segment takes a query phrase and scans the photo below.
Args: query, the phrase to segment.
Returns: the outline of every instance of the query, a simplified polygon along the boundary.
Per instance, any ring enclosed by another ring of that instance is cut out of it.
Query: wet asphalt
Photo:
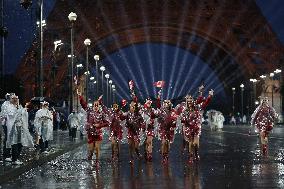
[[[200,154],[201,160],[191,165],[187,165],[187,154],[182,153],[182,136],[177,134],[174,142],[171,147],[170,157],[170,161],[168,165],[161,164],[161,157],[159,153],[160,142],[157,140],[154,141],[153,163],[147,163],[143,160],[135,160],[134,166],[129,164],[128,145],[123,143],[119,162],[111,161],[111,150],[109,142],[105,140],[102,146],[102,154],[99,166],[93,161],[86,160],[87,154],[87,147],[84,145],[60,156],[44,165],[33,169],[20,176],[20,177],[1,186],[1,188],[13,189],[22,188],[46,188],[55,189],[60,188],[65,189],[82,188],[116,188],[121,189],[127,188],[131,189],[138,188],[191,188],[195,189],[202,188],[210,189],[233,188],[243,189],[248,188],[284,188],[284,128],[275,128],[269,141],[269,148],[267,158],[261,155],[258,138],[252,128],[250,134],[248,126],[225,126],[224,130],[220,132],[211,131],[206,128],[202,130]]]

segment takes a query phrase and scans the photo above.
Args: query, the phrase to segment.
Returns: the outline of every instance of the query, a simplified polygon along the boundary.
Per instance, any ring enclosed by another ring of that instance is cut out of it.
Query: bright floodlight
[[[267,77],[265,75],[261,75],[260,78],[265,79]]]
[[[92,83],[96,84],[98,82],[95,81]]]
[[[274,77],[274,73],[270,73],[270,77]]]
[[[240,87],[243,88],[244,88],[244,84],[241,84]]]
[[[90,46],[91,42],[91,40],[87,38],[87,39],[84,40],[84,44],[87,46]]]
[[[112,88],[115,89],[115,85],[112,85]]]
[[[105,71],[105,67],[103,66],[101,66],[100,69],[103,73]]]
[[[90,79],[91,81],[95,79],[96,78],[92,76],[91,78],[90,76]]]
[[[233,91],[235,91],[235,88],[232,88]]]
[[[68,15],[68,17],[69,21],[74,22],[76,21],[77,17],[76,13],[72,12]]]
[[[95,55],[94,58],[96,61],[99,61],[100,58],[99,55]]]
[[[109,74],[105,74],[105,78],[108,79],[110,78],[110,75]]]
[[[283,72],[281,71],[283,70],[277,69],[273,72],[276,74]]]
[[[109,84],[112,84],[114,82],[111,80],[109,80]]]
[[[84,66],[82,64],[78,64],[77,67],[78,68],[82,68]]]

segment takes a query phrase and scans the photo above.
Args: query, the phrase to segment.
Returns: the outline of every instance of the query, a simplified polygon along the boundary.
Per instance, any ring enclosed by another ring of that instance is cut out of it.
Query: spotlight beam
[[[148,57],[148,61],[150,65],[151,76],[152,82],[151,80],[151,84],[155,82],[154,70],[153,65],[153,59],[149,44],[150,43],[145,44],[147,45],[147,54],[149,55]],[[148,21],[148,16],[146,15],[144,10],[146,6],[145,5],[144,1],[141,1],[141,9],[143,20],[145,21],[144,25],[147,25]],[[145,37],[146,35],[146,40],[147,42],[150,41],[149,34],[149,28],[144,26],[144,33],[146,34]],[[155,87],[152,85],[151,85],[153,90],[153,94],[156,94],[156,87]]]
[[[81,17],[81,19],[86,27],[87,27],[88,31],[90,31],[90,32],[94,39],[96,38],[96,33],[93,31],[84,15],[79,9],[76,9],[76,11],[80,13]],[[101,48],[101,50],[105,53],[103,54],[107,54],[108,53],[104,50],[106,49]],[[119,73],[120,73],[121,77],[122,76],[121,78],[122,82],[124,78],[120,72],[116,72]],[[124,85],[128,86],[127,83],[128,82],[124,82],[121,84],[126,84]],[[118,87],[122,89],[122,87],[120,87],[119,83],[116,83]],[[114,65],[116,64],[111,60],[110,62]],[[123,93],[127,94],[124,90],[120,90],[124,92]],[[107,26],[109,27],[109,22]]]
[[[217,26],[218,19],[219,19],[222,14],[224,10],[224,6],[222,3],[222,5],[218,7],[218,11],[216,15],[214,15],[213,19],[210,23],[209,30],[207,33],[208,35],[209,36],[205,37],[205,39],[207,42],[209,37]],[[200,58],[196,57],[201,55],[201,51],[203,51],[206,46],[205,42],[204,44],[203,42],[202,46],[199,51],[198,55],[196,56],[193,63],[193,67],[195,67],[198,62],[198,59]],[[183,58],[181,69],[182,68],[181,70],[184,70],[184,67],[186,63],[185,59],[185,55]],[[182,86],[178,95],[179,96],[183,90],[185,86],[186,81],[185,80]],[[203,68],[200,75],[203,76],[206,69],[206,67],[203,67]],[[196,85],[197,81],[199,81],[199,79],[196,79],[193,84],[192,87]],[[192,41],[192,35],[191,37],[191,43]],[[174,95],[175,93],[177,91],[174,91]],[[179,83],[179,79],[178,82],[176,83]],[[209,61],[208,63],[210,63]]]
[[[189,6],[189,1],[186,1],[186,3],[183,7],[182,13],[179,19],[180,20],[179,23],[180,23],[178,31],[178,38],[176,46],[179,47],[181,42],[182,34],[183,28],[184,30],[185,20],[185,16],[187,12],[188,4]],[[172,88],[173,79],[176,69],[178,66],[177,61],[179,53],[179,48],[176,48],[174,55],[174,60],[172,66],[172,70],[170,74],[169,86],[172,86],[170,87],[168,87],[166,99],[169,99],[170,93]]]
[[[141,61],[138,55],[135,45],[133,45],[131,49],[134,55],[135,59],[136,62],[138,66],[138,70],[140,78],[142,79],[143,86],[145,89],[148,96],[149,94],[148,87],[146,85],[146,81],[144,76],[144,72],[142,72],[143,69],[141,65]],[[126,15],[125,7],[120,4],[121,5],[120,8],[123,16],[122,20],[124,21],[124,24],[129,25],[129,20],[127,16]],[[130,41],[134,41],[133,36],[128,30],[127,40]],[[142,97],[143,100],[144,96],[141,91],[142,90],[138,90],[139,95]],[[138,86],[138,82],[136,82],[136,83]]]

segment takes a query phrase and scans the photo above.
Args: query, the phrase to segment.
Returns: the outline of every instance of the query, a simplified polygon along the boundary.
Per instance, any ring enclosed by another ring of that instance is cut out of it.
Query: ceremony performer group
[[[162,163],[167,164],[169,160],[170,146],[174,142],[175,136],[179,129],[181,134],[182,133],[187,146],[189,156],[188,161],[189,164],[199,160],[199,138],[201,133],[202,117],[202,112],[210,102],[213,96],[213,90],[210,90],[207,97],[203,96],[204,85],[199,88],[199,96],[195,99],[190,95],[186,96],[185,101],[174,107],[170,100],[161,101],[161,92],[164,85],[164,81],[155,82],[155,86],[160,88],[158,95],[154,102],[150,99],[146,99],[144,104],[140,103],[138,98],[135,94],[135,88],[133,80],[129,82],[131,101],[122,100],[121,106],[114,104],[111,108],[107,108],[103,103],[102,96],[88,107],[88,103],[84,101],[84,99],[79,91],[77,93],[82,107],[87,113],[87,119],[86,126],[88,145],[88,159],[92,161],[95,152],[95,160],[98,164],[100,156],[100,149],[104,134],[108,135],[108,138],[111,143],[112,155],[112,160],[118,160],[121,152],[120,147],[120,143],[128,143],[129,149],[129,161],[131,164],[134,162],[135,154],[138,159],[143,159],[143,151],[145,160],[151,163],[153,156],[153,139],[156,138],[161,141],[161,146],[160,150]],[[129,109],[125,110],[128,104]],[[140,147],[143,148],[140,152]]]
[[[171,145],[174,141],[177,132],[181,133],[183,137],[183,144],[182,149],[187,151],[188,157],[187,163],[190,164],[200,159],[199,152],[200,145],[199,140],[201,132],[203,112],[212,99],[214,91],[210,90],[207,97],[203,96],[204,90],[204,84],[198,88],[198,96],[195,98],[189,94],[185,97],[183,101],[174,107],[171,100],[161,100],[162,89],[165,83],[164,81],[158,81],[153,84],[160,89],[156,99],[152,101],[148,97],[143,104],[135,94],[135,88],[134,83],[131,79],[129,85],[131,100],[128,102],[123,99],[120,106],[115,103],[109,108],[103,104],[103,96],[101,96],[90,105],[84,99],[77,89],[78,98],[81,104],[69,114],[68,121],[72,140],[76,139],[77,128],[80,130],[81,136],[86,133],[88,146],[88,153],[87,160],[94,160],[99,165],[101,143],[105,134],[111,143],[112,157],[113,160],[119,160],[121,151],[120,148],[121,143],[127,143],[129,148],[129,161],[132,165],[136,156],[139,160],[144,157],[147,162],[153,161],[153,141],[155,138],[161,141],[161,145],[159,151],[161,155],[161,162],[168,165]],[[53,138],[53,110],[49,108],[49,103],[45,101],[41,102],[41,108],[36,111],[34,121],[34,131],[33,135],[29,132],[28,109],[28,103],[23,107],[20,105],[18,96],[13,93],[6,95],[6,101],[2,104],[0,113],[1,123],[4,132],[3,149],[3,157],[5,162],[11,162],[16,165],[23,164],[20,160],[21,151],[23,147],[36,148],[40,153],[49,154],[49,143]],[[256,131],[259,132],[262,153],[266,156],[268,147],[268,138],[269,132],[273,129],[274,123],[278,116],[274,109],[268,105],[268,98],[262,98],[261,102],[252,115],[251,120],[251,124],[256,126]],[[211,130],[221,130],[223,127],[224,117],[221,112],[214,110],[207,111],[207,120]]]

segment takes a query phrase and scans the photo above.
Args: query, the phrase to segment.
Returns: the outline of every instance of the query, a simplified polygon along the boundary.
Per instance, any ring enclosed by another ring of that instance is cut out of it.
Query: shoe
[[[11,163],[14,165],[22,165],[24,163],[18,160],[15,161]]]
[[[88,155],[88,159],[87,157],[88,160],[92,160],[92,158],[93,154]]]
[[[12,162],[12,159],[10,158],[5,158],[5,161],[10,162]]]

